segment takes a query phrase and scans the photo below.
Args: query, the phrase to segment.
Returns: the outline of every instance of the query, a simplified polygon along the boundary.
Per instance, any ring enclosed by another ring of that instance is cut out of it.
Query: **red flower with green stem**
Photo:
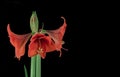
[[[32,68],[31,72],[31,74],[32,72],[31,77],[39,77],[41,76],[36,74],[38,73],[34,74],[36,73],[33,73],[33,70],[39,70],[38,74],[40,71],[41,70],[37,69],[37,66],[40,67],[39,64],[40,66],[40,58],[39,56],[40,56],[44,59],[46,57],[46,53],[48,52],[52,52],[56,50],[60,52],[60,57],[61,55],[61,50],[63,47],[62,48],[63,41],[64,40],[62,40],[66,29],[67,23],[66,25],[66,21],[64,17],[61,17],[64,21],[63,25],[59,28],[55,30],[44,30],[42,25],[42,29],[41,30],[40,28],[38,32],[38,27],[39,23],[36,12],[33,12],[31,17],[30,20],[30,27],[32,32],[27,34],[20,35],[16,34],[15,33],[11,31],[10,26],[10,24],[8,24],[7,29],[8,34],[10,39],[10,43],[15,47],[15,55],[20,61],[21,55],[22,57],[25,53],[25,46],[29,39],[30,39],[30,43],[28,49],[28,56],[31,57],[31,70]],[[36,55],[38,54],[40,55],[38,56]],[[36,62],[38,63],[36,66]]]

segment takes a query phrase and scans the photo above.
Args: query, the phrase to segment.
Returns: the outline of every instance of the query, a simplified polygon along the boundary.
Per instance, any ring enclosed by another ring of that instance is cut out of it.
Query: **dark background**
[[[88,50],[90,49],[90,45],[89,41],[90,41],[88,34],[89,34],[87,30],[82,28],[83,26],[86,27],[86,23],[88,24],[89,22],[83,20],[88,20],[91,18],[87,17],[90,11],[85,11],[87,10],[86,6],[82,2],[72,1],[67,2],[59,0],[57,1],[43,1],[45,0],[37,1],[29,1],[29,2],[13,0],[12,1],[6,0],[5,1],[0,3],[1,4],[0,9],[0,57],[0,70],[2,71],[0,74],[4,76],[2,77],[6,77],[7,75],[11,77],[24,77],[24,69],[23,67],[24,63],[27,67],[29,73],[30,62],[30,58],[27,57],[27,44],[26,47],[26,52],[25,56],[23,56],[19,62],[17,59],[13,56],[15,56],[14,51],[14,47],[10,44],[7,32],[7,25],[9,22],[12,31],[17,34],[22,34],[29,33],[30,31],[29,22],[32,11],[36,11],[38,16],[39,22],[40,27],[43,21],[45,25],[44,29],[55,29],[59,28],[62,25],[63,21],[59,18],[62,16],[66,17],[67,27],[63,40],[66,42],[63,46],[63,47],[68,49],[68,51],[61,50],[63,51],[62,57],[61,58],[57,57],[60,55],[59,54],[58,52],[47,53],[47,57],[44,59],[42,59],[42,77],[66,77],[70,76],[77,77],[89,75],[87,76],[92,76],[95,74],[93,73],[98,73],[98,71],[94,71],[99,68],[93,61],[91,53]]]

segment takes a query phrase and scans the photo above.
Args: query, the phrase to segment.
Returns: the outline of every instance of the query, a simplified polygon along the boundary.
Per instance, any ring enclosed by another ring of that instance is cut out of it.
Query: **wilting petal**
[[[15,55],[18,59],[22,58],[20,57],[23,56],[25,52],[25,45],[29,39],[31,35],[30,33],[22,35],[19,35],[12,32],[10,28],[10,25],[8,23],[7,30],[10,40],[10,42],[15,48]]]
[[[66,21],[64,17],[61,17],[64,21],[63,25],[58,29],[56,30],[46,30],[49,35],[53,40],[54,41],[56,46],[56,50],[60,50],[59,51],[61,50],[63,41],[62,40],[66,29],[67,23],[66,25]]]
[[[54,51],[56,49],[55,46],[55,45],[49,36],[45,36],[44,34],[38,33],[34,35],[33,35],[30,41],[31,41],[29,45],[29,47],[28,56],[31,57],[37,54],[40,54],[43,59],[45,58],[46,54],[46,52]]]

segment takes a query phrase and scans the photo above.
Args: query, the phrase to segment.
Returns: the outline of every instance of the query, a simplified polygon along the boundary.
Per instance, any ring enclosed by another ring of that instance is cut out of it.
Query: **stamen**
[[[62,47],[63,50],[68,51],[68,49]]]
[[[36,51],[39,53],[43,53],[43,49],[41,48],[40,48]]]
[[[60,52],[59,57],[61,57],[62,53],[61,49]]]
[[[64,40],[63,42],[62,40],[62,44],[65,44]]]

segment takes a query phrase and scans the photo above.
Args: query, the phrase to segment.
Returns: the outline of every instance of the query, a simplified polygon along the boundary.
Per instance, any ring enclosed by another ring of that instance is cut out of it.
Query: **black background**
[[[93,58],[89,49],[90,49],[91,46],[89,42],[91,38],[92,34],[88,36],[90,29],[89,31],[85,30],[88,29],[86,24],[88,24],[90,19],[88,16],[92,13],[90,13],[91,10],[87,11],[89,6],[84,5],[82,2],[72,1],[67,2],[59,0],[57,1],[42,1],[44,0],[38,1],[20,1],[14,0],[10,1],[6,0],[5,1],[0,3],[1,4],[0,11],[0,59],[0,63],[2,64],[0,67],[2,72],[0,74],[4,77],[8,76],[13,77],[24,77],[24,69],[23,67],[24,63],[27,67],[29,73],[30,62],[30,58],[27,57],[27,49],[28,43],[26,46],[26,51],[25,56],[23,56],[19,62],[17,59],[13,56],[15,56],[14,51],[14,47],[10,44],[7,32],[7,26],[8,22],[11,26],[11,30],[15,33],[18,34],[22,34],[29,33],[30,31],[29,22],[32,11],[36,11],[38,16],[39,22],[40,27],[43,21],[45,25],[45,29],[55,29],[59,28],[62,24],[63,23],[60,17],[62,16],[66,17],[67,27],[63,40],[66,42],[63,46],[63,47],[68,49],[68,51],[63,51],[62,57],[61,58],[57,57],[60,55],[59,54],[58,52],[47,53],[47,57],[44,59],[42,59],[42,77],[66,77],[71,76],[75,77],[86,76],[92,76],[96,73],[100,73],[98,71],[94,71],[101,67],[96,65],[99,63],[93,61]],[[82,26],[86,27],[86,29],[84,28],[83,30]]]

